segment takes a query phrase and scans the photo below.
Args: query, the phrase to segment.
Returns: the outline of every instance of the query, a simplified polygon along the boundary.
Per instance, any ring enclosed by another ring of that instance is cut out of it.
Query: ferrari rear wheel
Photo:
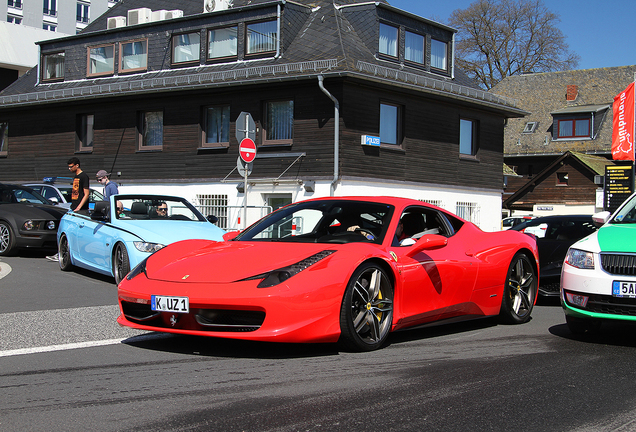
[[[526,254],[522,252],[518,252],[513,258],[508,269],[500,312],[500,316],[503,321],[513,324],[517,324],[524,323],[530,320],[531,314],[537,294],[538,286],[538,282],[535,267]]]
[[[0,256],[7,256],[12,255],[15,251],[15,236],[8,222],[0,221]]]
[[[129,258],[124,244],[118,243],[115,248],[113,259],[113,273],[115,278],[116,284],[119,284],[128,273],[130,270]]]
[[[373,263],[366,263],[359,267],[354,273],[347,286],[341,306],[340,319],[341,336],[339,342],[345,349],[359,351],[370,351],[381,347],[387,338],[392,326],[394,289],[391,280],[384,269]]]
[[[59,264],[62,271],[67,271],[71,270],[72,266],[71,261],[69,244],[66,235],[62,234],[60,237],[58,249],[58,254]]]

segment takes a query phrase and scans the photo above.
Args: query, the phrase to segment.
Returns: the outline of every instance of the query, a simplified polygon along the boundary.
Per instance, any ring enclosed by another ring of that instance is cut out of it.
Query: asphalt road
[[[501,325],[490,319],[394,333],[384,349],[369,353],[340,352],[334,345],[281,345],[165,335],[122,329],[117,324],[116,288],[112,279],[85,272],[64,273],[37,253],[19,257],[0,258],[0,431],[161,431],[424,431],[636,431],[636,376],[633,368],[636,345],[634,326],[605,325],[599,335],[589,339],[574,338],[568,331],[560,307],[555,302],[536,306],[531,323],[519,326]]]

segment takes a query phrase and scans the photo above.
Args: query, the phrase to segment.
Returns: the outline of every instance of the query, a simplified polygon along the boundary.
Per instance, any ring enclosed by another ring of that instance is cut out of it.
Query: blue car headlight
[[[135,241],[133,243],[136,249],[141,252],[152,253],[153,253],[165,247],[165,245],[157,243],[151,243],[147,242]]]
[[[594,257],[592,252],[583,251],[578,249],[570,248],[567,253],[565,260],[565,264],[566,263],[576,268],[583,269],[594,269]]]
[[[320,252],[291,265],[265,273],[253,276],[243,280],[254,280],[263,279],[257,286],[259,288],[268,288],[279,284],[283,282],[318,262],[334,253],[336,250],[325,250]]]

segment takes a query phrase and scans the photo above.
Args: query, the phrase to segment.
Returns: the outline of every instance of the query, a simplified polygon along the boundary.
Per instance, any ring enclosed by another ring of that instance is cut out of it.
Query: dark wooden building
[[[399,195],[430,201],[492,230],[499,227],[502,185],[504,120],[526,114],[511,99],[479,90],[453,63],[455,30],[380,2],[277,1],[219,0],[211,11],[201,1],[129,0],[119,3],[77,35],[40,43],[41,63],[0,94],[0,126],[2,130],[0,154],[0,182],[25,182],[66,173],[66,161],[73,155],[80,157],[83,169],[91,174],[105,168],[123,192],[142,190],[169,192],[185,196],[199,205],[227,210],[226,227],[237,225],[232,210],[241,207],[245,199],[258,210],[309,197],[336,195]],[[241,113],[248,113],[255,125],[250,131],[259,149],[246,185],[237,168],[239,140],[245,133],[245,125],[236,122]]]
[[[518,177],[509,176],[503,196],[504,209],[538,215],[564,213],[591,213],[602,210],[602,186],[595,184],[594,175],[604,175],[604,165],[615,165],[611,158],[612,124],[613,118],[612,105],[614,97],[633,82],[636,66],[622,66],[605,68],[531,74],[507,77],[492,89],[493,93],[517,98],[521,107],[530,113],[525,117],[509,119],[504,132],[504,159],[506,164],[514,169]]]

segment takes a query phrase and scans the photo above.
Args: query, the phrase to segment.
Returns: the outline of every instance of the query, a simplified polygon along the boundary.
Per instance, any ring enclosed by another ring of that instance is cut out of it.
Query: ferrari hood
[[[146,274],[149,279],[179,282],[202,283],[229,283],[272,271],[298,262],[324,250],[333,250],[339,248],[323,244],[311,244],[264,242],[213,242],[201,240],[188,240],[176,243],[159,251],[151,256],[146,263]]]
[[[158,243],[166,245],[182,240],[194,238],[221,241],[225,231],[210,223],[206,222],[182,221],[160,221],[162,220],[126,221],[120,220],[117,227],[127,230],[146,242]]]

